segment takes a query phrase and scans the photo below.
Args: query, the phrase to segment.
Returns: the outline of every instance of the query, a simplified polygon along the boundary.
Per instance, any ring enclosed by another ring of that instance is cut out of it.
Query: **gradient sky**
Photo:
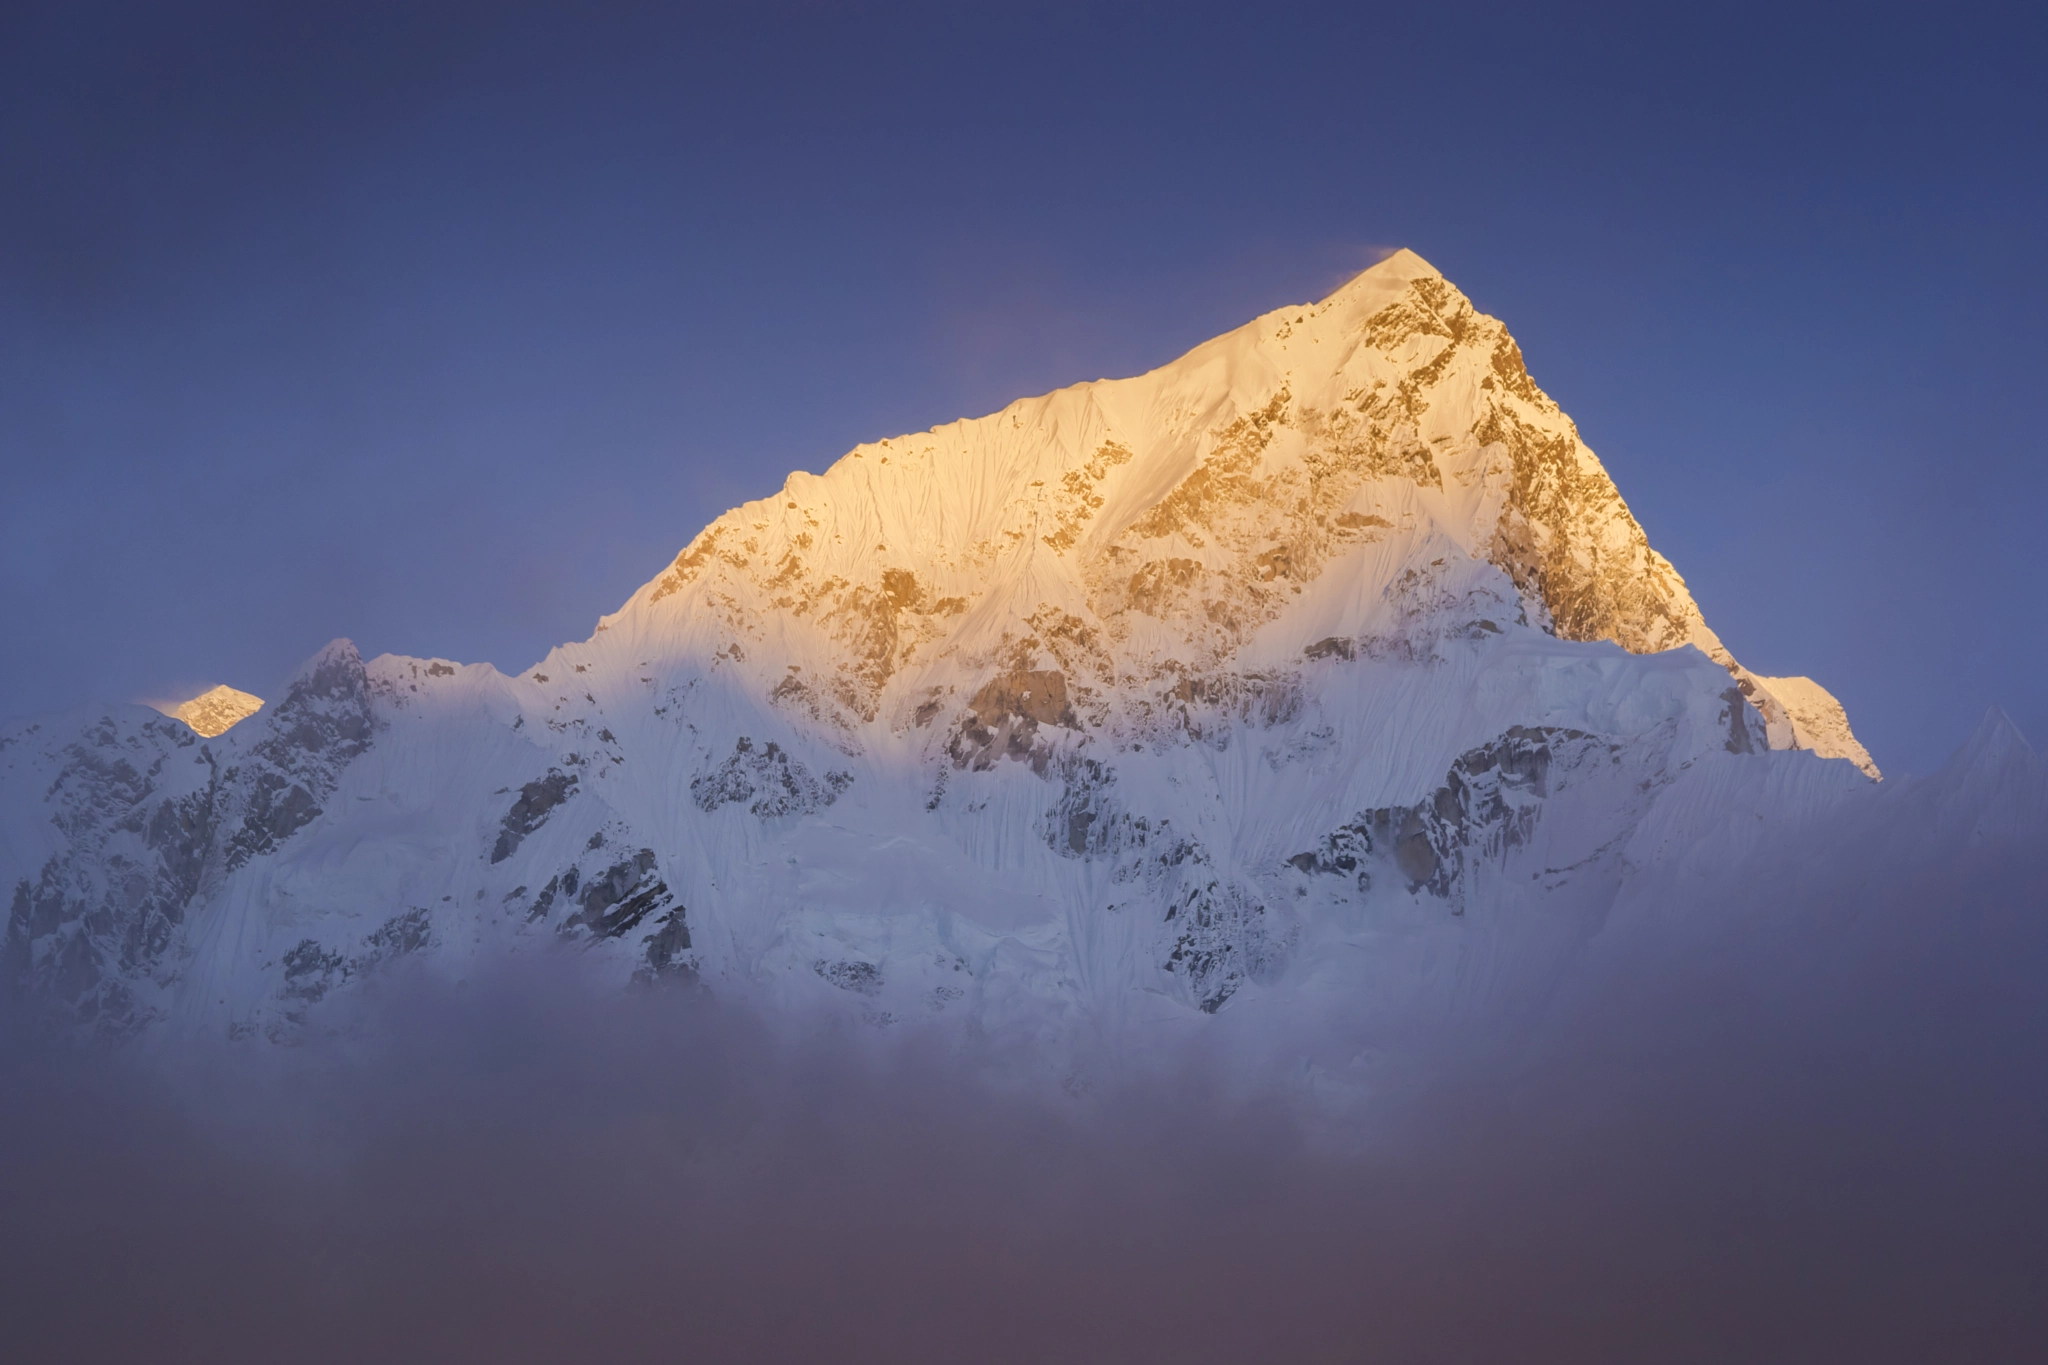
[[[325,640],[520,668],[613,609],[718,513],[866,440],[924,428],[1071,382],[1145,370],[1267,309],[1320,296],[1392,245],[1416,249],[1510,329],[1734,652],[1760,673],[1809,673],[1834,690],[1887,770],[1931,770],[1993,702],[2048,740],[2043,419],[2048,24],[2018,7],[1658,7],[1159,5],[614,7],[13,4],[0,11],[0,717],[231,684],[266,695]]]

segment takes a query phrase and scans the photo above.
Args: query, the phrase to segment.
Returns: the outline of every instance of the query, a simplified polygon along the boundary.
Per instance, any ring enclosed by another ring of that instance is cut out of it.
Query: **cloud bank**
[[[1622,906],[1533,1008],[1367,1039],[1382,1059],[1363,1103],[1312,1103],[1295,1074],[1221,1013],[1214,1033],[1087,1089],[1024,1084],[1020,1059],[952,1040],[774,1020],[706,992],[617,994],[584,986],[568,960],[500,964],[461,984],[399,980],[370,1001],[353,1037],[263,1056],[137,1060],[43,1046],[11,1019],[0,1074],[0,1315],[18,1359],[220,1361],[653,1359],[899,1361],[2022,1360],[2048,1354],[2048,1087],[2048,844],[2031,809],[1959,824],[1928,803],[1899,798],[1779,840],[1746,863]]]

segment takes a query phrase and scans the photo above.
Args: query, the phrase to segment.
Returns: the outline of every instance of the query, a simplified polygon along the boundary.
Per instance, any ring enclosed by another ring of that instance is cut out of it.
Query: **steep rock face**
[[[127,1037],[158,1016],[160,998],[176,976],[171,951],[210,861],[217,831],[221,781],[217,760],[188,727],[135,707],[91,720],[78,729],[40,724],[0,739],[0,760],[14,801],[8,813],[16,856],[4,942],[7,972],[50,1004],[59,1018],[96,1033]],[[18,797],[24,787],[44,798],[48,831],[31,829]],[[41,844],[31,861],[21,843]]]
[[[1792,725],[1794,745],[1827,757],[1846,758],[1872,778],[1880,777],[1879,770],[1851,729],[1843,706],[1830,692],[1809,677],[1757,679],[1784,707]]]
[[[1401,252],[1320,303],[1276,311],[1141,378],[1081,385],[927,433],[876,443],[717,520],[598,630],[520,674],[329,647],[272,707],[188,757],[190,730],[80,726],[7,736],[36,762],[7,772],[10,972],[75,1015],[281,1042],[320,1028],[357,985],[403,958],[459,973],[479,954],[534,940],[598,955],[623,981],[682,982],[852,1015],[878,1027],[921,1017],[1064,1040],[1339,990],[1433,1009],[1491,979],[1451,964],[1552,956],[1591,930],[1625,887],[1857,795],[1871,767],[1831,699],[1804,680],[1760,680],[1730,658],[1563,413],[1530,380],[1513,340],[1416,256]]]
[[[277,708],[266,731],[251,744],[248,762],[230,769],[226,777],[234,797],[225,865],[231,871],[258,854],[268,852],[322,814],[321,804],[334,787],[339,771],[368,747],[374,726],[363,663],[352,642],[338,641],[308,663]]]
[[[125,1037],[162,1018],[179,978],[187,915],[195,900],[252,857],[273,851],[316,817],[340,770],[368,745],[372,726],[362,661],[352,645],[340,640],[308,664],[246,750],[198,740],[193,728],[134,707],[97,717],[77,733],[37,723],[0,739],[0,758],[12,800],[7,815],[11,835],[28,834],[37,820],[18,798],[45,776],[48,824],[62,837],[38,859],[15,843],[11,900],[4,941],[9,969],[67,1018],[95,1033]]]

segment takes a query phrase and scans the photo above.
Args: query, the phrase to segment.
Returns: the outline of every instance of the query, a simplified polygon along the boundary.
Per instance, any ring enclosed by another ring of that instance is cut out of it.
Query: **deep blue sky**
[[[717,513],[865,440],[927,427],[1073,381],[1141,371],[1268,308],[1321,295],[1389,245],[1414,247],[1508,325],[1736,654],[1763,673],[1808,672],[1837,692],[1881,765],[1925,772],[1996,702],[2039,743],[2048,737],[2043,221],[2048,30],[2020,8],[1717,6],[837,6],[635,9],[293,4],[0,7],[0,716],[226,681],[264,695],[325,640],[518,667],[590,629]]]

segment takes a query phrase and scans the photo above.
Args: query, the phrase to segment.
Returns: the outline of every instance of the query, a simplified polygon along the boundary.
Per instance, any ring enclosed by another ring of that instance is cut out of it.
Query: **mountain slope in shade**
[[[1533,979],[1597,928],[1618,894],[1868,794],[1873,770],[1831,697],[1811,682],[1757,678],[1729,656],[1564,414],[1529,378],[1513,340],[1413,253],[1398,253],[1320,303],[1275,311],[1143,377],[1077,386],[929,432],[869,445],[717,520],[621,609],[523,674],[329,647],[261,717],[212,739],[132,713],[45,722],[0,736],[10,971],[84,1028],[287,1040],[330,1025],[337,1003],[402,957],[457,974],[481,954],[566,943],[597,954],[621,980],[680,981],[887,1026],[930,1018],[1064,1044],[1190,1024],[1210,1012],[1368,998],[1387,1010],[1459,1009]]]

